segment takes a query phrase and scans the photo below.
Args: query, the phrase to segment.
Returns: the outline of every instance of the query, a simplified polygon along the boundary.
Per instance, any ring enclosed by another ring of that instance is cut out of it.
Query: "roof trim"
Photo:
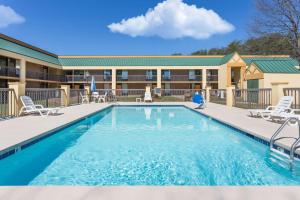
[[[37,47],[33,46],[29,44],[16,39],[10,37],[6,35],[0,33],[0,38],[11,42],[22,46],[39,52],[47,55],[53,57],[57,58],[59,57],[55,54],[49,52]]]
[[[222,55],[212,55],[194,56],[167,56],[149,55],[139,55],[121,56],[123,55],[118,56],[108,55],[110,56],[92,55],[83,56],[77,55],[69,55],[65,56],[58,56],[58,58],[63,58],[61,59],[68,58],[221,58],[224,56]]]

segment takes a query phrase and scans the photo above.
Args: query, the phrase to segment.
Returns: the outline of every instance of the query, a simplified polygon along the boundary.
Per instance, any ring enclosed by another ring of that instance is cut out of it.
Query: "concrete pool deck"
[[[52,132],[59,128],[67,125],[77,120],[79,120],[89,115],[99,111],[112,105],[113,104],[104,103],[100,104],[93,103],[89,104],[85,104],[67,107],[63,108],[59,111],[59,115],[49,116],[42,117],[38,115],[25,116],[3,121],[0,121],[0,155],[13,149],[15,149],[19,146],[23,145]]]
[[[167,187],[141,186],[132,187],[128,186],[102,187],[67,186],[58,187],[56,186],[50,186],[46,187],[0,187],[0,199],[7,200],[105,200],[181,200],[197,200],[201,199],[206,200],[264,200],[268,199],[277,200],[299,200],[300,192],[299,187],[292,186],[288,187],[224,187],[220,186],[216,187],[192,187],[182,186],[177,187],[171,186]]]

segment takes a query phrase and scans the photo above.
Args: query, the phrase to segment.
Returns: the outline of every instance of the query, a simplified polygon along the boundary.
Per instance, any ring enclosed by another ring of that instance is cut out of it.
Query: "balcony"
[[[0,76],[10,77],[19,78],[19,73],[20,73],[19,69],[15,68],[16,67],[0,66]]]
[[[63,82],[64,80],[64,76],[62,75],[58,75],[46,73],[36,72],[31,71],[27,71],[26,74],[26,78],[31,79],[41,80],[46,81],[50,81]]]
[[[201,81],[202,81],[202,76],[200,75],[192,75],[194,76],[186,75],[176,75],[164,76],[163,74],[162,79],[162,81],[180,82]]]
[[[92,76],[78,75],[66,75],[65,78],[66,82],[91,82],[92,78]],[[111,75],[93,75],[94,78],[96,82],[110,82],[112,79]]]
[[[117,81],[121,81],[122,83],[122,81],[137,82],[145,82],[150,81],[148,82],[155,81],[157,80],[157,76],[153,75],[152,76],[142,75],[133,75],[123,76],[119,75],[121,76],[117,76]]]
[[[208,75],[207,78],[207,82],[218,82],[218,75]]]

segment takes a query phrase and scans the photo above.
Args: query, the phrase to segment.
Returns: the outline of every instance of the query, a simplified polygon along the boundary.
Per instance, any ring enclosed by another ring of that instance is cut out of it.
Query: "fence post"
[[[226,88],[226,105],[230,107],[233,107],[233,91],[235,88],[235,86],[230,86]]]
[[[210,102],[210,94],[211,86],[206,86],[205,90],[206,88],[206,102]]]
[[[69,106],[70,104],[70,85],[61,85],[62,92],[61,97],[61,104],[65,106]],[[65,99],[64,97],[63,93],[64,95],[65,93]]]
[[[272,106],[276,106],[280,99],[280,98],[284,96],[283,88],[287,86],[288,84],[289,83],[284,83],[284,82],[282,83],[271,83],[272,87]]]
[[[16,104],[15,106],[13,105],[9,105],[10,111],[9,109],[9,114],[18,116],[19,112],[19,110],[22,106],[21,102],[20,101],[20,97],[25,95],[25,83],[17,82],[9,82],[8,85],[9,88],[14,90],[15,95],[9,95],[9,103],[12,104]]]

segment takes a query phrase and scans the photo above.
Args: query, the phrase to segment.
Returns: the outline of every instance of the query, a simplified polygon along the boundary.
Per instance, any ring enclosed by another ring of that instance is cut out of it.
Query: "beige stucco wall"
[[[300,74],[266,74],[265,72],[264,77],[264,79],[261,79],[259,83],[259,87],[262,88],[270,88],[272,87],[272,83],[287,83],[286,87],[300,87]]]
[[[218,73],[218,88],[221,89],[226,89],[227,83],[227,64],[223,64],[225,65],[221,65]]]

